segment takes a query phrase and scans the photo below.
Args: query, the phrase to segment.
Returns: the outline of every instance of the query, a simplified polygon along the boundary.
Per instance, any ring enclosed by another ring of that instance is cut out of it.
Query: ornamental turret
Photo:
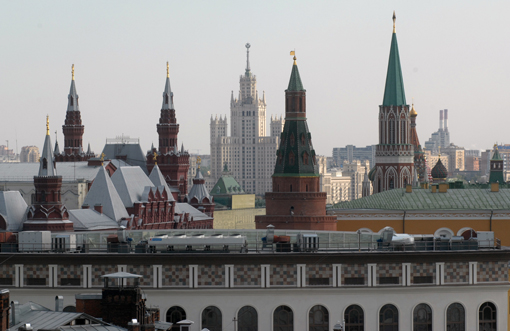
[[[499,183],[500,185],[504,183],[504,181],[505,183],[503,170],[504,168],[503,160],[499,152],[497,144],[494,145],[493,155],[490,161],[490,168],[489,183]]]

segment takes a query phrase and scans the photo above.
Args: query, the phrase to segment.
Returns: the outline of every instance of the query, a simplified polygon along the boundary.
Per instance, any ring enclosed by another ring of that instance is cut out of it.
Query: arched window
[[[310,309],[309,314],[309,331],[329,331],[329,312],[325,307],[320,305],[316,305]]]
[[[357,305],[352,305],[348,307],[347,308],[344,313],[345,327],[345,331],[364,331],[364,313],[361,307]]]
[[[466,330],[465,325],[465,310],[463,306],[459,303],[453,303],[448,306],[447,311],[447,331],[452,331],[459,330],[463,331]]]
[[[289,154],[289,165],[292,165],[290,166],[294,165],[295,161],[295,156],[293,152],[291,151]]]
[[[394,119],[390,119],[389,122],[389,144],[395,144],[395,121]]]
[[[413,314],[413,330],[418,331],[432,331],[432,311],[430,306],[426,304],[420,304],[415,307]]]
[[[379,315],[379,331],[398,331],[398,325],[399,327],[398,318],[398,310],[393,304],[388,304],[383,306],[380,310]]]
[[[240,331],[257,331],[258,329],[258,314],[256,310],[252,307],[250,306],[243,306],[239,311],[237,317],[238,322],[238,326],[237,330]]]
[[[389,180],[389,189],[394,189],[394,180],[395,179],[391,178]]]
[[[479,330],[484,331],[497,331],[497,310],[494,304],[490,302],[485,302],[480,306],[479,313]]]
[[[273,331],[294,331],[293,322],[293,312],[291,308],[283,305],[276,308],[273,315]]]
[[[222,314],[220,310],[216,307],[214,306],[208,306],[203,310],[202,315],[202,324],[201,329],[206,328],[210,330],[211,331],[222,331]]]
[[[177,325],[177,322],[181,321],[186,319],[186,313],[182,307],[177,306],[173,306],[167,310],[166,317],[166,321],[169,322],[173,323],[173,325],[171,329],[173,331],[179,331],[180,326]]]

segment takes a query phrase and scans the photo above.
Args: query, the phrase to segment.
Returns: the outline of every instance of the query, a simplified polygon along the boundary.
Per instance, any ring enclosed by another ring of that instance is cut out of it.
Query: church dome
[[[375,173],[376,167],[374,166],[370,171],[368,174],[368,176],[369,180],[373,182],[375,178]]]
[[[417,113],[414,107],[414,105],[413,103],[410,113],[410,115],[414,117],[417,116]]]
[[[441,161],[440,156],[436,164],[431,171],[432,178],[435,179],[446,179],[448,172],[446,168]]]

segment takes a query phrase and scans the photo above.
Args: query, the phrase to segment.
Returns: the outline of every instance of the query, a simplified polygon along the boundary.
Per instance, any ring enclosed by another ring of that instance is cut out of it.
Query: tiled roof
[[[430,189],[413,189],[411,193],[406,193],[404,189],[394,189],[358,199],[350,201],[340,202],[333,207],[336,209],[369,209],[392,210],[465,210],[506,210],[510,209],[510,189],[500,187],[499,192],[491,192],[489,188],[474,188],[472,189],[448,189],[446,193],[432,193]]]
[[[104,213],[102,214],[92,209],[77,209],[75,210],[69,210],[69,219],[73,224],[74,229],[80,231],[78,230],[95,231],[102,230],[119,228],[119,223],[113,220]]]

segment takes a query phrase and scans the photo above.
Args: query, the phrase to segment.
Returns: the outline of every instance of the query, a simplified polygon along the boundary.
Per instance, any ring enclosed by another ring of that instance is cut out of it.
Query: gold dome
[[[417,116],[417,113],[414,107],[414,104],[412,104],[412,107],[410,113],[411,116]]]

